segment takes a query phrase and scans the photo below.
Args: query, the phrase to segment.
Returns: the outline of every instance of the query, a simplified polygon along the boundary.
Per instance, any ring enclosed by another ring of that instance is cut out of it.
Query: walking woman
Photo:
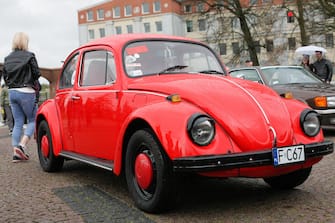
[[[26,146],[34,133],[35,127],[35,116],[37,111],[36,94],[35,87],[39,77],[40,77],[40,71],[34,53],[28,51],[28,46],[29,38],[25,33],[19,32],[14,35],[12,46],[12,52],[6,57],[4,61],[3,74],[5,82],[9,89],[9,99],[14,119],[14,126],[12,134],[13,158],[13,162],[23,161],[29,159]],[[27,126],[23,131],[23,126],[26,118],[27,120]]]

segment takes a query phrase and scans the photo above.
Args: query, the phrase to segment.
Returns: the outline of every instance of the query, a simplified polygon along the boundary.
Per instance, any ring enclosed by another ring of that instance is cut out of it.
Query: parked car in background
[[[304,102],[316,111],[317,111],[320,116],[321,126],[325,129],[335,129],[335,86],[331,84],[326,83],[321,80],[314,74],[299,66],[260,66],[254,67],[237,68],[231,69],[230,74],[231,76],[253,81],[266,85],[272,88],[277,92],[282,95],[289,92],[292,93],[293,97]]]
[[[112,171],[116,175],[124,174],[130,194],[138,208],[148,212],[159,212],[173,207],[177,197],[179,178],[185,174],[197,174],[210,177],[247,177],[262,178],[272,187],[290,189],[302,184],[309,176],[313,165],[319,162],[323,156],[333,152],[333,143],[324,139],[316,112],[306,105],[295,100],[284,99],[271,89],[259,84],[239,79],[234,81],[231,77],[225,75],[224,66],[211,48],[204,44],[188,38],[160,35],[128,34],[102,38],[86,44],[74,50],[66,59],[57,85],[55,97],[44,102],[39,108],[36,120],[36,136],[40,165],[44,171],[52,172],[61,170],[65,160],[73,159]]]

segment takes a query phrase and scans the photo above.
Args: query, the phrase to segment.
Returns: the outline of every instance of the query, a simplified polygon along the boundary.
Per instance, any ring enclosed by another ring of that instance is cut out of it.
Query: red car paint
[[[74,159],[110,170],[117,175],[125,171],[129,189],[137,206],[144,211],[159,212],[168,206],[167,197],[172,200],[173,188],[169,186],[180,172],[191,172],[213,177],[237,177],[241,176],[265,178],[281,176],[288,180],[292,180],[289,174],[303,172],[308,175],[305,170],[333,151],[333,142],[325,142],[321,131],[309,137],[302,128],[301,119],[304,111],[313,112],[308,106],[298,101],[279,97],[277,93],[265,86],[248,81],[232,79],[225,74],[225,67],[215,53],[206,45],[197,41],[180,37],[157,35],[132,34],[107,37],[89,43],[75,50],[69,55],[64,64],[57,89],[55,98],[47,100],[38,110],[36,125],[37,140],[41,167],[48,172],[60,170],[63,164],[64,158]],[[299,145],[304,145],[305,161],[275,167],[271,149]],[[89,66],[94,60],[105,61],[102,84],[98,82],[98,69],[89,72]],[[191,137],[207,140],[207,134],[215,136],[202,145],[194,141]],[[270,186],[293,187],[301,184],[304,180],[292,184],[277,185],[271,181]],[[201,117],[205,117],[200,126],[192,127],[192,117],[198,121]],[[93,76],[96,80],[88,81]],[[179,100],[173,99],[175,94]]]

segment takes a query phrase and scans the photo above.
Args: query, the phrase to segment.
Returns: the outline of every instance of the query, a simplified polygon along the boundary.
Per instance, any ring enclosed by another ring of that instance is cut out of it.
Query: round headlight
[[[203,115],[199,115],[195,116],[192,116],[188,124],[188,133],[193,142],[197,144],[197,145],[204,146],[209,144],[213,139],[215,135],[215,125],[213,119]]]
[[[304,110],[301,115],[300,122],[302,128],[305,134],[312,137],[317,135],[320,131],[320,122],[318,116],[318,115],[315,111],[309,110]]]

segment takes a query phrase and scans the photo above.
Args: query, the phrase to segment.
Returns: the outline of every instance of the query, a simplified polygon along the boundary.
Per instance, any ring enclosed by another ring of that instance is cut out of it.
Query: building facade
[[[79,38],[80,45],[91,40],[109,35],[115,35],[125,33],[158,33],[190,37],[207,43],[220,54],[226,64],[237,66],[249,57],[246,44],[241,33],[240,20],[223,5],[218,11],[209,8],[205,1],[183,0],[109,0],[96,5],[92,5],[82,9],[78,10]],[[258,57],[261,65],[282,64],[297,64],[301,58],[295,56],[295,49],[301,46],[300,30],[296,16],[297,8],[294,0],[240,0],[241,5],[244,9],[250,8],[256,12],[257,16],[248,15],[248,21],[251,33],[257,47]],[[327,49],[327,58],[334,62],[335,58],[334,43],[334,30],[318,30],[308,21],[307,30],[311,44],[321,46]],[[324,19],[324,23],[334,23],[334,18],[323,18],[316,12],[306,12],[305,17],[312,21]],[[213,0],[212,2],[219,3],[224,1]]]
[[[158,33],[176,35],[181,36],[185,35],[183,19],[180,13],[180,2],[173,0],[147,0],[143,1],[121,0],[115,0],[111,1],[105,1],[100,4],[87,7],[78,11],[79,35],[79,43],[82,44],[94,39],[103,37],[107,35],[113,35],[127,33]]]

